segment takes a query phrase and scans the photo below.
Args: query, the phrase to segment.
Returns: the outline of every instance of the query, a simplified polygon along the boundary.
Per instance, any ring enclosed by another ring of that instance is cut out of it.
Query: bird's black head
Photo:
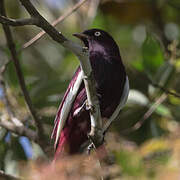
[[[119,49],[116,43],[112,37],[106,32],[102,30],[98,29],[89,29],[91,30],[87,30],[81,33],[72,34],[78,38],[83,41],[84,45],[88,48],[90,53],[93,52],[98,52],[106,55],[113,56],[119,56]]]

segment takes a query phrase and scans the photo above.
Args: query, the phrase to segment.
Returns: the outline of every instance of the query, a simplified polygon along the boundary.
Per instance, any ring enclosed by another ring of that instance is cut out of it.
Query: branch
[[[76,44],[68,40],[69,41],[65,41],[62,45],[67,48],[71,50],[78,58],[80,62],[81,69],[83,73],[84,78],[83,78],[87,96],[87,103],[88,101],[87,107],[90,111],[91,129],[91,130],[88,136],[93,145],[93,147],[97,148],[101,145],[102,145],[104,137],[103,132],[102,126],[102,122],[100,110],[99,101],[96,94],[95,80],[94,77],[89,59],[89,53],[87,49]]]
[[[5,172],[1,170],[0,171],[0,179],[3,178],[3,180],[21,180],[21,178],[17,177],[7,174],[5,174]]]
[[[6,92],[5,84],[3,78],[3,70],[0,75],[0,87],[3,91],[3,96],[2,100],[5,105],[5,107],[9,116],[11,121],[6,120],[8,119],[3,119],[3,116],[1,117],[0,122],[0,126],[10,131],[15,133],[20,136],[25,136],[29,138],[30,140],[37,141],[37,134],[32,130],[24,126],[22,122],[18,119],[16,118],[14,113],[11,109],[10,103]],[[4,65],[3,69],[5,69],[7,64],[5,65]]]
[[[63,15],[58,18],[54,21],[53,21],[51,25],[54,26],[55,26],[61,22],[62,22],[74,12],[80,7],[87,1],[89,0],[82,0],[80,1],[71,8]],[[24,49],[30,46],[42,37],[45,33],[45,31],[42,31],[39,33],[34,37],[23,45],[22,49]]]
[[[25,136],[31,140],[35,141],[36,143],[37,141],[37,135],[33,130],[29,130],[31,129],[25,127],[22,123],[17,126],[17,122],[16,125],[9,121],[5,119],[2,118],[4,117],[1,117],[0,122],[0,126],[20,136]],[[17,119],[14,116],[12,120],[11,118],[11,121],[16,121],[21,122],[21,121]]]
[[[90,111],[91,126],[91,130],[89,134],[89,137],[92,142],[93,143],[95,148],[97,148],[101,145],[102,145],[104,138],[102,126],[101,112],[100,111],[99,101],[96,94],[95,80],[93,74],[90,62],[88,57],[80,56],[79,58],[81,66],[81,68],[84,74],[84,81],[87,97],[88,104]]]
[[[89,60],[89,56],[88,51],[84,48],[77,44],[72,42],[66,38],[60,33],[47,21],[43,18],[29,0],[19,0],[26,9],[31,16],[32,17],[38,18],[38,22],[37,26],[41,27],[47,34],[51,36],[52,39],[59,43],[66,48],[72,51],[78,58],[80,62],[82,73],[83,71],[84,78],[84,82],[87,95],[88,104],[90,109],[91,129],[89,136],[96,148],[97,147],[101,145],[103,141],[102,122],[100,111],[99,103],[98,99],[96,95],[95,81],[93,75],[91,65]]]
[[[176,96],[174,97],[180,98],[180,94],[179,94],[175,92],[173,92],[156,83],[149,79],[148,79],[153,86],[159,89],[165,93],[171,95]]]
[[[162,91],[164,92],[155,102],[144,115],[141,120],[138,121],[134,126],[123,131],[122,133],[129,133],[133,131],[138,130],[144,123],[152,114],[156,109],[167,97],[167,95],[171,95],[176,97],[179,98],[180,98],[180,94],[173,92],[154,82],[148,77],[147,77],[149,82],[156,88],[158,88]]]
[[[42,17],[36,9],[29,0],[20,0],[21,3],[25,8],[31,16],[32,17],[36,18],[38,22],[36,25],[39,27],[40,27],[47,33],[48,33],[53,40],[59,43],[63,43],[63,42],[68,40],[58,31],[43,17]]]
[[[124,134],[128,134],[128,133],[138,130],[141,126],[142,128],[142,126],[147,119],[149,118],[159,105],[163,103],[167,97],[167,96],[164,92],[155,102],[148,110],[140,120],[131,127],[121,132]]]
[[[37,127],[39,142],[40,145],[43,146],[44,138],[44,133],[43,128],[41,122],[38,118],[36,112],[33,107],[31,100],[31,99],[28,92],[26,87],[24,78],[19,61],[17,53],[13,39],[12,34],[10,29],[7,25],[3,25],[3,29],[6,37],[8,47],[11,53],[12,58],[14,62],[15,67],[17,75],[20,85],[21,89],[25,99],[27,105],[30,112],[32,116],[35,121],[36,127]],[[2,0],[0,2],[0,13],[4,16],[6,16],[6,14],[4,6],[4,1]]]
[[[14,19],[8,18],[4,16],[0,16],[0,23],[2,24],[14,26],[18,26],[31,25],[35,25],[39,22],[38,21],[37,19],[32,17],[33,18],[21,19]],[[61,16],[57,19],[50,25],[55,26],[61,22],[66,18],[69,16],[85,3],[85,2],[89,0],[83,0],[81,1],[80,1],[76,4],[70,9],[62,16]],[[33,38],[26,43],[24,44],[22,48],[24,49],[30,46],[39,39],[47,32],[44,31],[42,31],[39,33]],[[33,13],[31,14],[37,14],[35,13],[31,12]],[[36,15],[31,15],[34,16]]]
[[[37,22],[35,18],[20,19],[14,19],[8,18],[4,16],[1,16],[0,14],[0,23],[5,25],[18,26],[31,25],[35,25]]]

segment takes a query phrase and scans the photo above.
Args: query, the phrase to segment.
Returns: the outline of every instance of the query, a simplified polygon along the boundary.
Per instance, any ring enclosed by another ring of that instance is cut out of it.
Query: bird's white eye
[[[93,34],[96,36],[100,36],[102,34],[98,31],[97,31]]]

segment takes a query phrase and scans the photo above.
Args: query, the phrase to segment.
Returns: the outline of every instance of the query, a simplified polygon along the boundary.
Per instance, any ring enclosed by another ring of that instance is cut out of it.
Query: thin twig
[[[30,128],[27,128],[21,124],[18,126],[12,123],[11,121],[12,121],[16,120],[16,121],[18,120],[20,123],[20,120],[16,119],[14,118],[13,120],[9,121],[5,119],[5,121],[1,116],[0,122],[0,126],[20,136],[25,136],[29,138],[29,139],[34,141],[37,142],[37,135],[34,131],[29,129]]]
[[[20,19],[16,19],[8,18],[4,16],[0,16],[0,23],[5,25],[18,26],[31,25],[35,25],[36,23],[36,19],[34,18]]]
[[[150,85],[151,84],[155,87],[159,89],[165,93],[176,97],[179,98],[180,98],[180,94],[179,94],[175,92],[173,92],[156,83],[154,82],[150,79],[147,79],[150,81]]]
[[[62,43],[68,40],[60,33],[62,32],[57,31],[44,17],[40,15],[40,14],[29,0],[20,0],[20,1],[25,8],[27,10],[31,17],[33,17],[37,19],[38,23],[36,24],[37,26],[42,28],[53,40],[59,43]]]
[[[134,131],[138,130],[144,123],[152,114],[161,103],[162,105],[162,101],[163,103],[167,97],[167,96],[164,92],[155,102],[144,115],[137,123],[130,128],[126,129],[120,133],[125,134],[127,134]]]
[[[14,63],[17,75],[20,85],[21,89],[25,99],[27,105],[29,110],[30,111],[32,116],[35,121],[35,123],[37,128],[38,134],[38,138],[41,140],[38,142],[42,143],[39,145],[43,145],[44,139],[45,141],[44,134],[44,133],[41,121],[40,120],[37,116],[35,109],[34,110],[33,105],[30,97],[26,87],[24,78],[19,61],[17,53],[13,39],[11,31],[8,25],[3,25],[3,29],[5,33],[6,38],[8,47],[11,53],[12,58]],[[6,16],[6,14],[4,6],[4,0],[0,1],[0,13],[4,16]]]
[[[22,122],[18,119],[15,116],[14,112],[12,111],[10,103],[6,92],[5,83],[3,79],[3,70],[0,75],[0,87],[3,91],[3,96],[2,101],[4,102],[5,106],[5,107],[10,118],[10,121],[9,121],[6,119],[3,120],[3,116],[1,117],[0,122],[0,126],[6,129],[15,133],[20,136],[24,136],[23,135],[27,137],[31,140],[37,141],[37,133],[32,130],[24,126]],[[6,65],[5,67],[2,69],[5,69]]]
[[[87,1],[89,0],[82,0],[80,1],[71,8],[63,15],[59,17],[54,21],[53,21],[51,25],[55,27],[55,26],[61,22],[62,22],[74,12],[79,8]],[[22,46],[22,49],[28,48],[30,46],[42,37],[45,33],[45,31],[41,31],[41,32],[37,34],[37,35],[27,42]]]
[[[8,61],[4,63],[4,64],[0,69],[0,74],[3,75],[7,68],[7,66],[10,62],[10,60],[8,60]]]

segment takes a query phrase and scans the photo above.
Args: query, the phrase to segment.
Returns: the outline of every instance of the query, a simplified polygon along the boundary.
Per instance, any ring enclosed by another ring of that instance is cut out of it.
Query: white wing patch
[[[67,95],[62,107],[60,116],[57,127],[56,137],[55,142],[55,147],[57,144],[58,140],[60,136],[60,134],[63,128],[70,111],[72,106],[73,101],[74,101],[80,86],[83,79],[83,75],[82,71],[80,71],[76,80],[74,84],[70,89],[68,94]]]

